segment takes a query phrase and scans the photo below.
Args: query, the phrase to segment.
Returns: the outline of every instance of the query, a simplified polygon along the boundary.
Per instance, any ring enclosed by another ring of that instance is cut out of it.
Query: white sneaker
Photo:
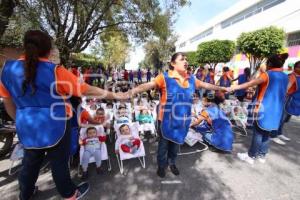
[[[246,162],[252,165],[254,164],[254,159],[248,156],[248,153],[237,153],[237,157],[241,160]]]
[[[289,141],[292,140],[284,135],[279,135],[278,138],[279,138],[286,141]]]
[[[276,143],[281,145],[285,145],[286,143],[280,139],[276,137],[277,138],[273,138],[272,141]]]
[[[257,159],[260,163],[264,164],[266,162],[266,158],[264,157],[258,157]]]

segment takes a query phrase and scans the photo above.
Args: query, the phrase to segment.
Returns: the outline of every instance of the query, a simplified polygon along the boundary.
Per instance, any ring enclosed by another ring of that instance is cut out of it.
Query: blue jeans
[[[269,145],[270,132],[266,131],[263,130],[258,127],[256,126],[258,125],[254,125],[253,128],[253,132],[251,145],[248,152],[249,157],[255,158],[260,156],[263,157],[268,153]]]
[[[65,133],[63,137],[59,143],[55,146],[50,148],[44,149],[24,149],[24,156],[22,162],[22,169],[19,175],[19,180],[20,194],[19,196],[20,200],[25,200],[30,199],[33,194],[36,182],[38,178],[41,165],[42,164],[46,153],[49,158],[51,168],[52,176],[58,191],[63,198],[68,198],[72,196],[76,192],[76,187],[72,181],[70,175],[68,163],[70,154],[70,123],[68,120]]]
[[[159,143],[158,146],[157,159],[158,167],[164,168],[168,166],[169,165],[175,165],[175,160],[176,162],[177,155],[179,148],[179,144],[177,144],[164,138],[161,133],[161,121],[158,121],[158,133],[160,137]]]
[[[277,132],[276,137],[280,135],[282,135],[282,131],[284,124],[285,123],[289,121],[291,117],[291,115],[284,111],[281,119],[279,128]]]

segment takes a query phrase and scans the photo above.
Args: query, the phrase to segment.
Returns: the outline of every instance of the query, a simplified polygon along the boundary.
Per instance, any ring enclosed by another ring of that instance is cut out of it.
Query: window
[[[289,46],[293,46],[300,45],[300,31],[297,32],[293,33],[292,33],[288,35],[287,41],[287,45]]]
[[[191,43],[201,39],[210,35],[213,33],[213,27],[212,27],[208,29],[195,36],[190,39],[190,41]]]
[[[259,2],[256,4],[237,14],[228,19],[225,20],[221,22],[221,28],[223,29],[228,27],[232,25],[257,14],[275,6],[287,0],[264,0],[260,2]]]

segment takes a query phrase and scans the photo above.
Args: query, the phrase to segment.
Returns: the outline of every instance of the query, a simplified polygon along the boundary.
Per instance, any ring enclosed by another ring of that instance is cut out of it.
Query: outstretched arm
[[[150,90],[154,88],[156,88],[156,83],[154,81],[150,81],[152,82],[142,84],[128,91],[128,95],[131,97],[135,95],[136,94]]]
[[[116,93],[105,90],[97,87],[91,86],[89,85],[87,89],[83,94],[85,96],[94,96],[101,99],[125,99],[128,97],[123,93]]]
[[[215,90],[228,91],[228,89],[224,87],[219,86],[204,82],[200,81],[197,81],[196,85],[197,89],[203,88],[209,90]]]
[[[258,78],[254,79],[250,81],[243,84],[231,86],[231,90],[234,90],[232,91],[237,90],[244,89],[254,86],[262,84],[264,81],[262,78]]]

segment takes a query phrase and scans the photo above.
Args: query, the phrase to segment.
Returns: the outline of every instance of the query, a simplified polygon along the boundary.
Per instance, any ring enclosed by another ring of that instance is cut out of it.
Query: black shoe
[[[85,196],[89,190],[89,184],[87,182],[84,182],[80,183],[77,187],[76,200],[78,200]]]
[[[164,178],[166,174],[165,169],[166,168],[160,167],[159,167],[157,171],[157,175],[162,178]]]
[[[88,177],[88,172],[87,171],[85,172],[83,171],[81,179],[84,180],[86,180]]]
[[[97,174],[102,174],[102,170],[101,167],[97,167],[96,170]]]
[[[170,169],[173,174],[177,176],[180,174],[180,173],[177,167],[175,166],[177,165],[170,165]]]

